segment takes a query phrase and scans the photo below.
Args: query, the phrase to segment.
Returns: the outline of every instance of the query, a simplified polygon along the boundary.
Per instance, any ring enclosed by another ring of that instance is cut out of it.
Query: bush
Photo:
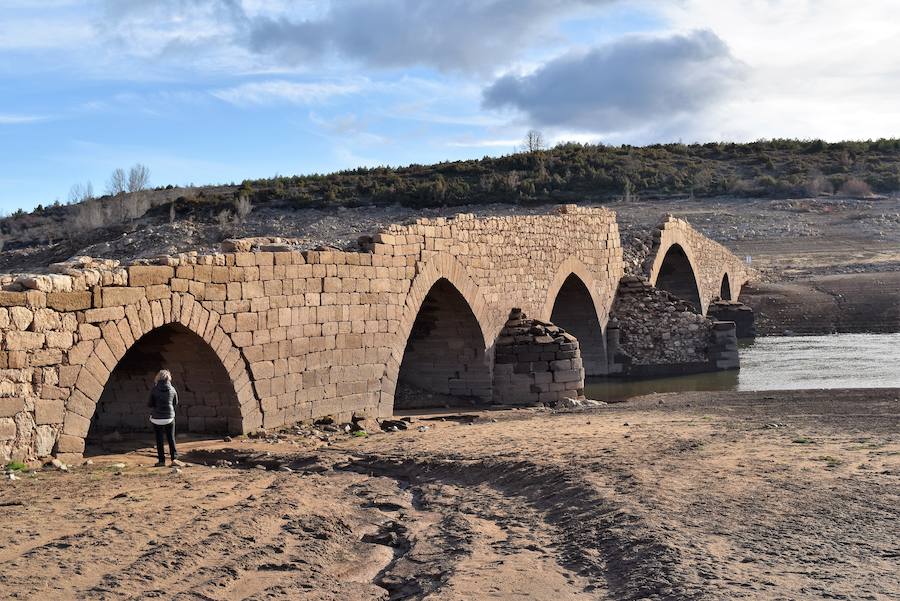
[[[839,189],[839,195],[857,198],[863,198],[871,196],[873,193],[869,185],[863,180],[856,178],[848,178]]]

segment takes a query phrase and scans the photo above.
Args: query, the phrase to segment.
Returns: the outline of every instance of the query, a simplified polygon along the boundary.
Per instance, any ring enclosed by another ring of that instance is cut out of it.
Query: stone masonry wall
[[[493,399],[499,404],[522,405],[554,404],[567,398],[583,399],[585,374],[577,339],[552,323],[530,319],[519,309],[513,309],[497,341],[494,371]]]
[[[694,312],[691,306],[665,291],[653,287],[643,279],[635,276],[624,276],[622,280],[612,314],[617,323],[619,331],[619,348],[629,357],[632,364],[641,365],[680,364],[709,361],[708,349],[713,331],[713,322]]]
[[[178,324],[204,341],[228,376],[235,427],[244,432],[328,415],[347,416],[355,412],[383,415],[392,413],[394,392],[407,340],[424,299],[437,281],[446,280],[466,300],[480,328],[488,361],[493,355],[493,344],[513,305],[547,320],[559,287],[574,272],[588,287],[601,324],[605,326],[622,265],[617,228],[612,211],[567,206],[550,215],[476,219],[469,214],[393,227],[374,237],[368,252],[300,251],[278,246],[263,246],[254,252],[238,241],[222,254],[163,257],[153,264],[121,265],[82,258],[54,266],[52,275],[8,278],[0,297],[0,459],[80,454],[106,384],[119,362],[145,335],[167,324]]]

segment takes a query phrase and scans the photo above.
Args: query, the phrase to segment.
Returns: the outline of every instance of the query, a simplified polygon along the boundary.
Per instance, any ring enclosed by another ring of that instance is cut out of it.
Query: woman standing
[[[165,467],[164,437],[167,439],[171,458],[173,462],[177,459],[177,454],[174,436],[175,408],[178,403],[177,393],[171,382],[171,373],[164,369],[159,371],[155,378],[155,384],[150,394],[148,405],[151,409],[151,415],[150,420],[153,425],[155,433],[158,457],[157,467]]]

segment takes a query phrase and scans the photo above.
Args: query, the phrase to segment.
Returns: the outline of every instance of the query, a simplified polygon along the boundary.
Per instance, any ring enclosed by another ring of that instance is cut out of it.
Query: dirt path
[[[328,448],[304,450],[291,440],[194,443],[182,472],[146,467],[152,461],[147,450],[125,456],[125,469],[109,466],[122,457],[95,458],[95,464],[68,472],[44,471],[0,484],[0,503],[7,519],[0,540],[0,598],[7,599],[388,599],[468,600],[473,599],[894,599],[900,595],[900,390],[657,395],[584,413],[510,411],[448,421],[417,419],[410,430],[358,439],[347,437]]]

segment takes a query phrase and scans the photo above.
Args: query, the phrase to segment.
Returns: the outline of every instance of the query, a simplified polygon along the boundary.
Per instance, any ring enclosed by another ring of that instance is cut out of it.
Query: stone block
[[[109,307],[115,307],[129,305],[137,303],[146,296],[145,288],[137,287],[106,287],[102,289],[102,305],[104,308]]]
[[[35,423],[39,425],[44,424],[62,424],[65,416],[65,407],[62,400],[56,400],[38,399],[35,403]]]
[[[65,453],[80,454],[84,452],[85,446],[84,437],[71,435],[65,433],[60,435],[57,444],[57,453]]]
[[[10,417],[2,417],[0,420],[0,441],[12,440],[16,438],[17,429],[16,424],[14,419]]]
[[[34,314],[29,308],[16,306],[9,309],[9,314],[10,320],[14,328],[20,330],[25,330],[29,328],[33,322]]]
[[[121,319],[125,316],[124,308],[120,306],[116,306],[114,307],[108,307],[86,310],[84,313],[85,321],[88,323],[96,323],[105,321],[109,321]]]
[[[133,287],[148,286],[168,283],[170,279],[174,277],[174,268],[169,266],[130,266],[128,269],[128,284]]]
[[[0,291],[0,306],[6,307],[21,306],[28,304],[26,294],[22,292]]]
[[[45,333],[47,346],[50,348],[59,349],[70,349],[74,343],[74,336],[72,332],[64,332],[49,332]]]
[[[77,291],[73,292],[51,292],[47,294],[47,306],[58,311],[73,311],[91,308],[92,302],[92,294],[88,291]]]
[[[42,350],[37,350],[32,353],[30,362],[32,366],[37,367],[52,366],[59,365],[62,361],[62,350],[58,349],[40,349]]]
[[[35,433],[33,445],[34,451],[39,458],[47,457],[51,455],[56,440],[55,431],[50,425],[38,425],[35,429]]]
[[[93,415],[96,407],[95,403],[76,388],[69,397],[66,406],[68,412],[73,412],[83,417],[90,419]]]
[[[5,340],[6,349],[11,351],[22,350],[33,350],[43,348],[46,336],[42,333],[34,332],[10,331],[6,333]]]
[[[78,437],[82,439],[87,436],[90,426],[90,419],[80,416],[73,412],[67,412],[64,420],[63,433],[74,437]]]
[[[25,410],[25,399],[21,397],[0,397],[0,417],[10,417],[14,416],[18,413]]]

